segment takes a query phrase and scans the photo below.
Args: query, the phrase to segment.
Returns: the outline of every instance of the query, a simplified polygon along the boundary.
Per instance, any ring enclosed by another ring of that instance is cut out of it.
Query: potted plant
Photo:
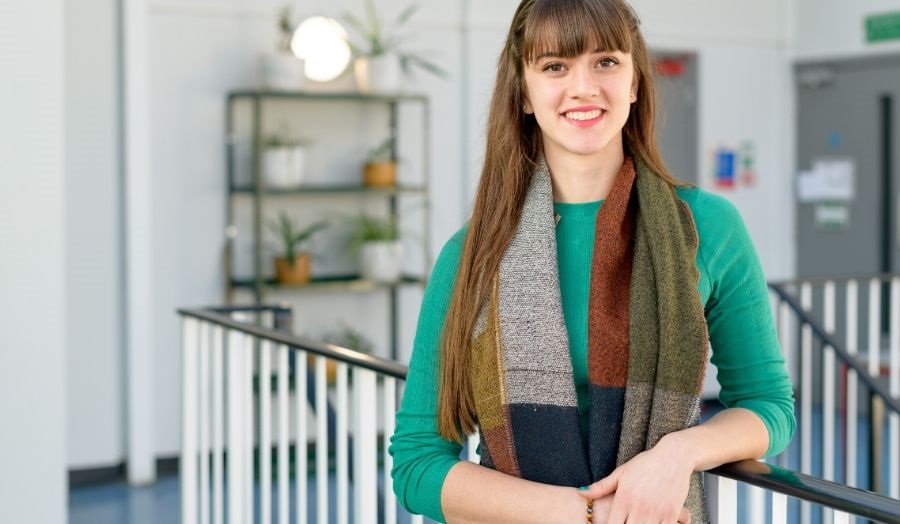
[[[361,278],[375,282],[389,284],[398,282],[402,274],[403,252],[396,217],[380,218],[363,214],[354,219],[353,229],[350,239],[351,251],[359,254]]]
[[[311,256],[309,252],[300,250],[305,243],[309,241],[313,235],[327,226],[326,222],[322,221],[314,223],[304,228],[299,227],[285,212],[279,214],[278,220],[270,223],[270,230],[280,238],[282,255],[274,259],[276,279],[281,284],[304,284],[309,282],[311,271]]]
[[[444,77],[446,74],[443,69],[418,54],[400,49],[403,39],[398,32],[419,8],[415,3],[405,8],[391,25],[380,20],[375,8],[374,0],[365,0],[365,19],[362,20],[350,13],[345,13],[344,18],[361,42],[360,46],[348,40],[355,57],[354,70],[359,90],[364,92],[397,91],[401,89],[404,74],[409,74],[413,67],[417,67],[433,74]]]
[[[394,147],[394,139],[391,136],[367,153],[363,169],[363,182],[366,186],[375,187],[391,187],[396,184],[397,170],[397,165],[396,161],[393,157]]]
[[[287,132],[280,135],[269,136],[265,141],[262,156],[262,170],[266,187],[278,189],[293,189],[299,187],[303,180],[306,149],[310,142],[304,139],[292,139]]]
[[[367,354],[372,354],[374,350],[374,345],[365,335],[341,321],[337,330],[326,334],[322,337],[324,342]],[[336,381],[337,361],[330,359],[326,361],[326,375],[328,383],[332,384]],[[308,360],[309,367],[313,368],[315,361],[313,355],[309,355]]]
[[[304,61],[296,56],[291,48],[291,41],[296,27],[292,20],[292,11],[290,6],[285,6],[280,11],[278,17],[278,41],[275,53],[264,54],[261,59],[261,74],[264,87],[282,90],[297,90],[303,87],[305,80],[305,66]]]

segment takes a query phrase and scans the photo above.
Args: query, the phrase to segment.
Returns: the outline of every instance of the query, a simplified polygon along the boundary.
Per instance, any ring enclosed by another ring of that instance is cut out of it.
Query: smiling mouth
[[[604,111],[600,109],[589,111],[573,111],[565,113],[562,115],[571,120],[580,121],[587,121],[594,120],[600,117],[603,112]]]

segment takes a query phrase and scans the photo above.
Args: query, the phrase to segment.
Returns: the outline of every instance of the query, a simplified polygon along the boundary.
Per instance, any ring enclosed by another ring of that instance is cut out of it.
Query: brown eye
[[[545,65],[542,69],[542,71],[547,72],[552,72],[556,73],[564,71],[564,64],[557,62],[552,62]]]
[[[606,57],[599,60],[598,65],[602,68],[610,68],[620,63],[615,58],[611,57]]]

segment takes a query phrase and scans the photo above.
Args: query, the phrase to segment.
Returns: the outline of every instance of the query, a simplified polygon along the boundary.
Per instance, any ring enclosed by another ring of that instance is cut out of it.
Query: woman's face
[[[597,51],[570,58],[543,55],[524,67],[525,93],[525,110],[534,115],[542,132],[545,155],[558,158],[562,155],[580,157],[587,159],[622,150],[622,130],[630,114],[631,103],[635,101],[637,87],[631,54],[621,52],[603,52]]]

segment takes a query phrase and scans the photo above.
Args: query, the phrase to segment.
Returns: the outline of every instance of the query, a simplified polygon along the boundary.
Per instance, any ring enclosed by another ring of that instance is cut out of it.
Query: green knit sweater
[[[712,351],[712,362],[718,369],[717,379],[721,387],[719,399],[725,406],[746,408],[759,416],[770,433],[767,456],[778,453],[786,447],[795,430],[793,393],[778,343],[764,277],[756,253],[739,213],[727,200],[696,188],[678,188],[677,193],[691,208],[697,226],[700,242],[696,262],[700,274],[699,289],[707,320]],[[394,461],[392,472],[395,491],[401,504],[412,512],[444,522],[440,499],[443,482],[450,468],[458,462],[461,446],[439,437],[436,427],[437,397],[439,378],[440,335],[453,287],[466,230],[465,226],[449,240],[438,257],[423,299],[410,367],[390,449]],[[583,429],[590,404],[587,363],[587,319],[590,275],[597,213],[603,201],[575,204],[555,203],[555,210],[561,217],[557,229],[557,249],[563,310],[567,327],[578,402]]]

